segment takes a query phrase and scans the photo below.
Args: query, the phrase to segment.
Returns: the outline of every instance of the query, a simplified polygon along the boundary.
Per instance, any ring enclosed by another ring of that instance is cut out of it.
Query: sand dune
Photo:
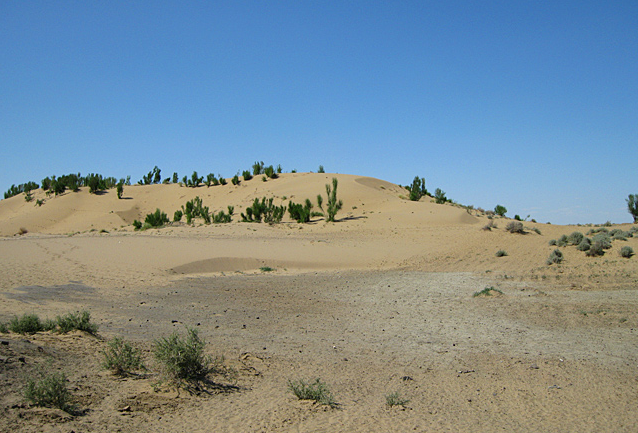
[[[8,385],[0,395],[2,431],[397,431],[634,431],[638,421],[636,384],[638,353],[636,348],[638,259],[619,257],[622,245],[638,250],[638,237],[614,241],[603,257],[587,257],[573,246],[561,247],[566,260],[559,265],[546,265],[551,239],[590,228],[524,222],[525,234],[511,234],[504,229],[511,220],[496,217],[492,231],[482,230],[490,221],[486,215],[450,204],[437,205],[428,197],[411,203],[404,188],[379,179],[342,174],[294,173],[264,182],[258,177],[237,185],[191,188],[174,185],[127,186],[121,201],[112,190],[96,196],[84,190],[49,199],[41,190],[34,197],[46,200],[40,208],[18,196],[0,202],[0,323],[27,312],[49,317],[80,309],[90,309],[104,339],[120,334],[144,350],[150,364],[152,340],[187,326],[197,326],[213,353],[222,353],[239,372],[236,391],[199,396],[152,391],[153,378],[117,380],[99,368],[104,341],[82,334],[63,336],[41,333],[28,337],[1,333],[0,378]],[[239,215],[255,198],[272,197],[277,204],[315,200],[334,176],[339,180],[338,195],[344,205],[334,224],[316,216],[309,224],[298,224],[287,217],[278,225],[240,223]],[[19,392],[25,376],[48,357],[65,372],[87,414],[77,416],[26,406]],[[235,218],[231,224],[172,223],[162,228],[136,232],[130,224],[158,208],[170,215],[197,195],[215,212],[235,206]],[[287,389],[288,379],[320,377],[330,385],[341,406],[334,410],[296,400]],[[387,408],[384,395],[396,390],[411,401],[406,408]],[[474,298],[473,293],[491,286],[503,291],[499,296]],[[508,251],[505,257],[495,257],[498,250]],[[16,236],[22,227],[29,233]]]

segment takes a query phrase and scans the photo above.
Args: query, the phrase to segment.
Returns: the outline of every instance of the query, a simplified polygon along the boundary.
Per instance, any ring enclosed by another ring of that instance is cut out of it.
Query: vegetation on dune
[[[411,186],[407,187],[409,191],[409,199],[412,201],[419,201],[421,197],[429,194],[425,186],[425,179],[422,177],[415,176]]]
[[[327,196],[327,217],[326,221],[331,222],[335,222],[335,218],[338,211],[342,209],[343,204],[342,200],[337,200],[337,192],[338,182],[337,178],[332,178],[332,188],[329,183],[325,185]]]
[[[163,226],[169,222],[167,215],[158,208],[154,213],[147,214],[145,220],[144,224],[137,220],[133,220],[133,225],[136,230],[145,230],[151,228],[158,228]]]
[[[36,406],[57,408],[70,413],[74,408],[70,402],[71,396],[66,384],[67,382],[66,375],[61,372],[47,373],[50,368],[40,368],[36,376],[28,378],[24,392],[25,399],[31,404]]]
[[[638,224],[638,194],[629,194],[628,198],[626,200],[628,208],[629,213],[632,215],[634,224]]]
[[[102,368],[110,370],[116,375],[121,376],[125,376],[139,370],[147,369],[142,361],[141,351],[135,348],[129,343],[117,336],[107,342],[107,347],[103,352],[103,357]]]
[[[494,211],[495,214],[502,217],[507,213],[507,208],[499,204],[495,206]]]
[[[299,400],[311,400],[324,405],[336,408],[337,404],[327,385],[318,378],[313,381],[306,381],[302,379],[298,380],[288,380],[288,387]]]
[[[272,224],[281,222],[285,212],[285,209],[283,205],[279,206],[273,204],[273,198],[268,198],[264,197],[260,200],[255,198],[251,206],[246,209],[246,213],[241,213],[242,222],[255,222],[259,223],[263,221],[267,223]]]
[[[547,265],[558,264],[560,264],[563,260],[563,253],[558,249],[556,249],[550,253],[550,255],[546,261]]]

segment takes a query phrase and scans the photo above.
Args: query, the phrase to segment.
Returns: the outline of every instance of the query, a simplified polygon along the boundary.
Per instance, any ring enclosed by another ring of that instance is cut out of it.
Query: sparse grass
[[[563,260],[563,256],[562,252],[558,249],[555,249],[550,255],[547,260],[546,264],[548,265],[561,263]]]
[[[503,294],[503,292],[499,289],[492,287],[487,287],[483,289],[483,290],[475,292],[472,297],[487,296],[492,296],[492,292],[497,292],[495,293]]]
[[[508,253],[504,250],[498,250],[495,255],[497,256],[495,257],[503,257],[508,255]]]
[[[64,373],[58,372],[47,374],[44,369],[40,369],[37,378],[28,378],[24,392],[24,396],[29,403],[37,406],[57,408],[70,413],[74,409],[70,402],[71,395],[66,386],[66,377]]]
[[[408,404],[410,400],[402,397],[400,395],[397,391],[392,393],[385,396],[386,402],[386,403],[389,407],[400,406],[404,407]]]
[[[299,400],[312,400],[318,403],[332,407],[336,407],[337,403],[325,383],[321,382],[319,378],[312,382],[307,382],[303,380],[290,380],[288,383],[288,387],[295,395]]]
[[[93,335],[97,334],[98,325],[90,322],[90,313],[86,310],[81,312],[73,313],[69,313],[64,316],[58,316],[56,320],[59,333],[66,333],[75,330],[83,331]]]
[[[102,364],[103,368],[110,370],[115,374],[119,376],[125,376],[136,370],[145,369],[145,367],[141,359],[141,352],[119,337],[115,337],[107,343],[107,349],[103,352],[104,358]]]

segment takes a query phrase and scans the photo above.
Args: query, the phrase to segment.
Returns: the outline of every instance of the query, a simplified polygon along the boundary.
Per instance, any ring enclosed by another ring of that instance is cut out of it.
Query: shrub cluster
[[[157,184],[161,183],[161,170],[157,167],[159,166],[155,166],[152,170],[139,181],[138,180],[138,184],[143,185]],[[176,174],[174,174],[174,177],[176,177]]]
[[[429,195],[427,190],[425,186],[425,179],[422,177],[415,176],[411,186],[407,187],[409,191],[409,199],[412,201],[419,201],[421,197],[426,196],[424,195]]]
[[[522,222],[516,221],[512,221],[508,223],[505,230],[511,233],[516,233],[523,234],[525,233],[524,228]]]
[[[107,347],[103,354],[104,358],[102,364],[103,368],[110,370],[115,374],[119,376],[125,376],[137,370],[142,370],[146,368],[143,363],[141,357],[141,351],[135,348],[121,338],[116,336],[107,343]]]
[[[546,262],[547,264],[548,265],[561,263],[563,260],[563,254],[559,249],[555,249],[550,255]]]
[[[169,222],[167,215],[158,208],[155,212],[146,215],[144,224],[137,220],[134,220],[133,223],[135,230],[145,230],[151,228],[158,228],[163,226]]]
[[[291,380],[287,383],[289,388],[298,399],[303,400],[312,400],[318,403],[332,407],[336,407],[337,404],[327,385],[318,378],[313,381],[306,381],[302,379],[298,380]]]
[[[284,206],[279,206],[273,205],[273,198],[269,198],[263,197],[260,202],[259,198],[255,198],[252,205],[246,209],[246,214],[242,213],[241,216],[243,222],[261,222],[263,221],[270,224],[281,222],[285,212]]]
[[[2,324],[2,329],[20,334],[34,334],[38,332],[53,331],[61,333],[67,333],[74,330],[80,330],[95,335],[98,329],[98,325],[90,321],[90,314],[87,310],[82,312],[70,313],[64,316],[57,316],[55,320],[46,319],[42,320],[35,314],[24,314],[19,317],[15,317],[7,324]]]

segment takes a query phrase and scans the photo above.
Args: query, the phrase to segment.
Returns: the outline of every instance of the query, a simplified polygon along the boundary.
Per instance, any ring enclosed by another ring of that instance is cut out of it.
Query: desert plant
[[[205,185],[206,183],[207,187],[210,187],[211,185],[215,186],[219,184],[219,182],[213,173],[209,173],[206,177]]]
[[[558,239],[557,244],[557,246],[562,247],[569,245],[569,240],[567,235],[563,235]]]
[[[264,168],[264,174],[269,178],[274,179],[278,178],[278,176],[273,166],[271,165],[269,166]]]
[[[9,331],[8,325],[5,323],[0,322],[0,333],[8,333]]]
[[[10,321],[8,325],[8,329],[12,332],[22,334],[34,334],[43,331],[43,325],[40,319],[37,315],[33,314],[25,314],[20,317],[15,317]]]
[[[572,233],[567,237],[568,244],[572,245],[578,245],[581,243],[584,238],[584,235],[580,232],[576,231]]]
[[[502,217],[507,213],[507,209],[503,206],[501,205],[497,205],[494,209],[494,213]]]
[[[281,174],[283,170],[281,164],[278,164],[277,169],[276,167],[276,172],[277,174]]]
[[[386,401],[386,405],[390,407],[398,406],[402,406],[404,407],[408,404],[410,400],[402,397],[400,395],[397,391],[392,393],[385,396]]]
[[[146,215],[145,222],[143,227],[149,228],[156,227],[161,227],[165,224],[169,222],[167,215],[158,208],[157,208],[155,212]]]
[[[327,200],[327,222],[335,222],[335,217],[338,211],[342,208],[343,204],[342,200],[337,200],[337,192],[338,182],[337,178],[332,178],[332,189],[329,184],[325,185],[328,199]]]
[[[269,266],[263,266],[258,269],[263,272],[271,272],[275,269]]]
[[[210,210],[208,206],[204,206],[202,200],[198,195],[195,198],[189,201],[184,205],[182,205],[182,211],[184,216],[186,216],[186,220],[187,224],[191,224],[193,218],[202,218],[206,224],[211,224],[211,219]]]
[[[251,180],[253,176],[249,170],[245,170],[242,172],[242,176],[245,182],[246,181]]]
[[[117,185],[117,197],[118,199],[122,199],[124,182],[122,181],[120,181]]]
[[[580,251],[587,251],[590,249],[591,245],[591,239],[584,237],[580,243],[578,244],[577,249]]]
[[[103,368],[113,371],[113,373],[119,376],[124,376],[136,370],[145,369],[145,367],[141,359],[141,351],[135,348],[121,338],[116,336],[107,343],[107,347],[103,353],[104,358],[102,364]]]
[[[324,169],[323,165],[319,165],[318,169],[318,173],[325,173],[325,169]]]
[[[552,239],[547,243],[551,246],[557,246],[557,241],[556,239]]]
[[[71,395],[66,386],[67,379],[64,373],[58,372],[47,374],[45,370],[50,370],[50,366],[45,369],[43,368],[39,369],[38,378],[28,378],[24,392],[24,396],[29,403],[37,406],[57,408],[70,413],[74,409],[70,402]]]
[[[563,255],[561,251],[559,249],[555,249],[555,250],[551,252],[546,262],[547,264],[548,265],[561,263],[563,260]]]
[[[498,250],[496,253],[496,257],[501,257],[506,256],[508,255],[506,251],[504,250]]]
[[[264,162],[262,161],[260,162],[255,162],[252,166],[252,174],[256,176],[262,174],[264,174]]]
[[[266,199],[264,196],[261,201],[257,198],[255,198],[251,207],[246,208],[246,214],[242,213],[241,216],[243,222],[262,222],[262,220],[267,223],[271,224],[280,222],[284,216],[285,210],[284,206],[279,206],[273,205],[273,198]]]
[[[288,387],[299,400],[312,400],[324,405],[332,407],[336,407],[337,403],[328,388],[327,385],[318,378],[313,381],[307,382],[304,380],[288,380]]]
[[[530,229],[539,235],[541,235],[542,234],[540,229],[537,228],[537,227],[533,227],[535,228]]]
[[[217,213],[213,213],[212,216],[212,222],[216,224],[226,223],[230,223],[232,221],[232,217],[234,209],[233,206],[228,206],[228,209],[229,213],[227,214],[222,210]]]
[[[24,192],[25,200],[27,202],[31,202],[33,199],[34,198],[33,195],[30,190]]]
[[[74,330],[78,330],[86,332],[93,335],[97,334],[98,325],[90,321],[90,313],[87,311],[81,311],[83,312],[69,313],[64,316],[58,316],[56,319],[57,326],[60,333],[67,333]]]
[[[435,202],[438,204],[443,204],[447,202],[448,200],[445,195],[445,192],[440,189],[441,188],[436,188],[435,193]]]
[[[510,221],[506,226],[506,231],[507,231],[511,233],[516,233],[523,234],[525,233],[523,225],[523,223],[518,221]]]
[[[487,287],[483,289],[483,290],[475,292],[472,297],[487,296],[492,296],[492,292],[503,294],[503,292],[499,289],[492,287]]]
[[[139,220],[134,220],[132,224],[133,225],[135,230],[141,230],[143,225]]]
[[[628,246],[623,246],[620,251],[620,256],[625,258],[629,258],[634,255],[634,252],[632,248]]]
[[[179,182],[178,173],[176,172],[174,172],[172,176],[172,182],[173,184],[177,184]]]
[[[198,187],[201,182],[202,184],[203,178],[198,175],[197,171],[193,171],[191,178],[188,182],[187,185],[194,188]]]
[[[231,183],[234,185],[239,185],[240,182],[238,174],[235,174],[231,180]]]
[[[305,223],[309,222],[312,215],[312,208],[313,206],[310,200],[307,198],[304,205],[292,202],[293,201],[289,202],[288,206],[288,210],[290,217],[299,223]]]
[[[604,249],[610,249],[612,246],[612,240],[610,234],[607,232],[600,232],[593,236],[592,241],[594,243],[599,243],[602,247]]]
[[[177,332],[168,337],[161,338],[154,341],[153,354],[160,367],[162,378],[177,387],[188,388],[205,380],[208,375],[221,372],[222,359],[214,358],[204,353],[205,342],[200,338],[196,329],[186,327],[186,337],[182,338]]]
[[[586,256],[589,257],[603,256],[604,254],[604,248],[605,250],[603,243],[599,241],[594,241],[586,252]]]
[[[629,194],[628,198],[626,200],[628,208],[629,213],[632,215],[634,224],[638,223],[638,194]]]
[[[219,179],[218,179],[221,186],[222,184],[222,186],[227,184],[227,180],[221,176],[221,174],[218,175]]]
[[[521,217],[517,214],[514,217],[514,219],[517,221],[523,221]]]
[[[428,194],[428,192],[425,186],[425,179],[415,176],[411,186],[406,188],[410,191],[409,198],[412,201],[419,201],[421,197],[422,197]]]
[[[176,210],[174,214],[173,222],[177,222],[181,221],[183,215],[183,211],[179,210]]]

